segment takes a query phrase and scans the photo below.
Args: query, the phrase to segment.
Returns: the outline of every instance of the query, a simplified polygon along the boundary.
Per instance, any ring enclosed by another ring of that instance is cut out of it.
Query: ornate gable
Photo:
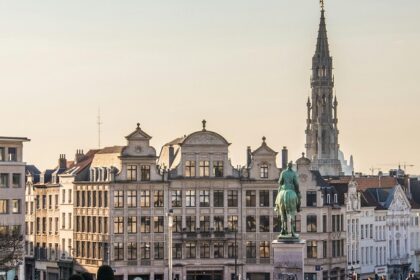
[[[273,156],[275,157],[278,153],[276,152],[267,145],[266,141],[266,137],[264,137],[262,138],[263,142],[259,148],[258,148],[253,152],[252,153],[253,156]]]
[[[214,132],[208,131],[201,131],[190,134],[183,142],[181,146],[188,145],[231,145],[222,136]]]
[[[390,196],[392,196],[392,200],[391,200],[388,208],[389,210],[398,211],[403,211],[408,210],[411,208],[410,203],[400,185],[397,185],[395,188],[393,193],[390,193]]]
[[[140,123],[137,123],[137,127],[135,131],[134,131],[125,138],[129,141],[138,141],[145,140],[149,140],[153,137],[150,136],[140,128]]]

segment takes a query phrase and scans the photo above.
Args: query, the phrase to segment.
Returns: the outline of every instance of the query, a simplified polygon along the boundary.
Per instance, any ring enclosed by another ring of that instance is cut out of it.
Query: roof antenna
[[[101,146],[101,125],[103,124],[101,120],[100,109],[100,107],[98,107],[97,125],[98,127],[98,147],[100,150]]]

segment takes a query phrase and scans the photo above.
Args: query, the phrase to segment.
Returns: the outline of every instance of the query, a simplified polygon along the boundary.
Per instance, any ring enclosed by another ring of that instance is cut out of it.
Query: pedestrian
[[[106,265],[101,265],[103,266],[99,267],[97,274],[97,280],[115,280],[114,275],[113,269],[110,266]]]

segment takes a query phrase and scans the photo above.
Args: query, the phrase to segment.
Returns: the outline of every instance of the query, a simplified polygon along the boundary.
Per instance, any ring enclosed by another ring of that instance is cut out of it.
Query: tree
[[[16,267],[22,261],[23,257],[23,235],[21,234],[20,227],[16,227],[10,230],[0,232],[0,270],[4,270],[7,271]]]

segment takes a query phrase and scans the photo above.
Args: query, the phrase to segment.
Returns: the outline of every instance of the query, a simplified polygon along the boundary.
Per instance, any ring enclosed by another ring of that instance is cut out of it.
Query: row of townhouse
[[[26,191],[27,214],[25,221],[26,236],[25,251],[25,270],[27,279],[64,279],[76,271],[86,271],[94,275],[101,264],[108,264],[112,266],[118,279],[168,279],[168,214],[172,209],[173,220],[172,249],[174,278],[183,280],[208,279],[231,279],[236,274],[242,279],[273,279],[273,255],[271,243],[279,233],[277,218],[273,208],[278,186],[277,182],[281,169],[276,166],[277,153],[268,146],[264,137],[260,147],[254,150],[247,148],[247,161],[244,167],[233,167],[229,158],[229,142],[220,134],[207,130],[204,124],[202,129],[170,142],[163,146],[158,157],[154,148],[150,144],[151,137],[138,126],[127,138],[127,145],[91,150],[85,154],[78,150],[74,161],[69,161],[61,154],[57,167],[37,175],[29,173]],[[296,220],[297,229],[307,242],[305,253],[305,277],[310,280],[321,279],[346,279],[345,213],[336,193],[326,182],[317,171],[310,170],[310,161],[303,156],[296,161],[302,196],[302,210]],[[287,151],[284,147],[282,165],[287,164]]]

